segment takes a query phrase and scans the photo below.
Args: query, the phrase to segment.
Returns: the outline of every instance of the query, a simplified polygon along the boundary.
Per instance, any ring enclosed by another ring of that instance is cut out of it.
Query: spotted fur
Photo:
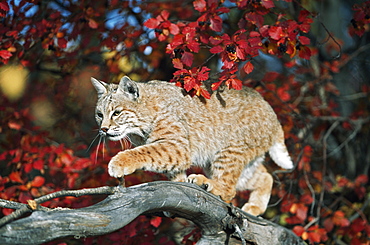
[[[135,135],[141,137],[141,144],[132,149],[120,152],[112,158],[108,165],[108,171],[111,176],[119,178],[132,173],[138,169],[164,173],[173,181],[186,181],[194,183],[205,188],[229,203],[234,197],[237,190],[251,190],[251,196],[249,202],[243,206],[243,210],[254,215],[262,214],[266,209],[270,196],[273,180],[263,165],[264,154],[269,151],[273,160],[280,166],[289,170],[293,165],[284,143],[284,133],[275,113],[266,101],[254,90],[250,88],[245,88],[241,91],[229,90],[214,93],[209,101],[183,94],[182,89],[166,82],[156,81],[145,83],[137,83],[127,77],[123,77],[118,84],[107,84],[92,78],[92,82],[98,93],[98,100],[96,108],[96,120],[100,127],[100,134],[112,140],[130,139]],[[201,175],[191,175],[187,177],[185,171],[193,165],[202,167],[208,177]]]

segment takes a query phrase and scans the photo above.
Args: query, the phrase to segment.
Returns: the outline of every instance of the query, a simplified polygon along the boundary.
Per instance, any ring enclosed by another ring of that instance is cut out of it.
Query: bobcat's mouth
[[[109,140],[114,141],[118,141],[124,138],[124,134],[115,134],[117,135],[106,134],[106,136]]]
[[[101,136],[107,137],[109,140],[114,141],[118,141],[124,138],[125,134],[120,132],[110,132],[108,131],[106,132],[102,130],[99,131],[101,132],[99,132]]]

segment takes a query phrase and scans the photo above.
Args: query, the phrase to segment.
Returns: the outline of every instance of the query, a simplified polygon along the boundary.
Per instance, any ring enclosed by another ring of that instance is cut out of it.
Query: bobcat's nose
[[[107,127],[101,127],[101,129],[99,129],[105,133],[108,133],[106,132],[110,129]]]

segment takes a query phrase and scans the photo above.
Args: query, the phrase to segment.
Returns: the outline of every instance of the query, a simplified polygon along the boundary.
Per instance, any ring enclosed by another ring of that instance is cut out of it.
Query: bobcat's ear
[[[119,85],[119,91],[120,89],[122,93],[123,91],[130,99],[135,100],[139,97],[139,89],[136,83],[137,82],[132,81],[128,76],[125,76],[121,78]]]
[[[102,81],[100,81],[92,77],[91,76],[91,81],[93,85],[97,91],[98,97],[99,98],[104,94],[107,92],[106,86],[108,85]]]

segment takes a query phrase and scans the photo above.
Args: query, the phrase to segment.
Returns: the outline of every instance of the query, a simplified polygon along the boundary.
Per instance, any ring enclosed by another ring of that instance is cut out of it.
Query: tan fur
[[[114,177],[122,177],[140,169],[164,173],[173,181],[186,181],[194,183],[221,197],[225,201],[230,202],[235,195],[237,190],[251,190],[251,196],[249,202],[243,206],[243,210],[254,215],[262,214],[266,209],[270,196],[273,180],[262,164],[265,153],[269,150],[271,156],[278,165],[284,168],[293,168],[284,143],[284,135],[280,124],[273,110],[268,104],[257,92],[250,88],[245,88],[240,91],[227,89],[222,92],[214,93],[209,100],[184,95],[182,89],[166,82],[154,81],[146,83],[137,83],[132,81],[127,77],[123,77],[119,84],[107,84],[92,78],[92,82],[98,92],[98,100],[96,110],[96,118],[100,128],[100,134],[112,140],[121,140],[138,134],[142,139],[142,143],[133,149],[122,151],[112,158],[108,166],[109,174]],[[192,165],[201,166],[209,178],[202,175],[191,175],[186,178],[185,171]]]

